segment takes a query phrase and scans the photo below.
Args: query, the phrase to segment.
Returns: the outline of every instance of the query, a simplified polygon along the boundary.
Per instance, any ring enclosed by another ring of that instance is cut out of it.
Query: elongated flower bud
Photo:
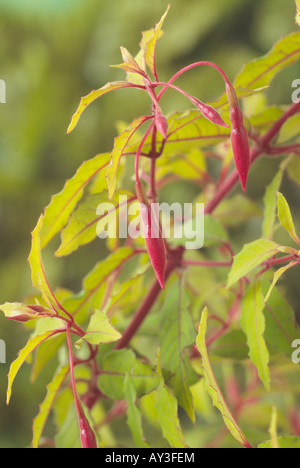
[[[149,202],[142,185],[139,180],[136,184],[136,189],[137,197],[140,203],[141,213],[141,217],[143,222],[145,235],[145,241],[150,260],[151,262],[158,281],[163,290],[165,287],[164,282],[166,262],[166,257],[165,246],[161,230],[159,225],[159,221],[156,216],[152,206]]]
[[[80,436],[82,447],[83,448],[97,448],[97,443],[95,435],[91,427],[90,426],[89,422],[85,415],[84,411],[80,403],[78,401],[79,405],[79,412],[78,416],[79,420]]]
[[[200,111],[205,118],[215,124],[224,127],[230,127],[224,121],[218,112],[212,107],[206,104],[205,104],[198,99],[194,97],[191,97],[190,100]]]
[[[36,318],[38,317],[31,316],[26,314],[18,314],[20,315],[16,315],[9,317],[6,318],[9,320],[11,320],[23,323]]]
[[[230,108],[230,118],[232,127],[231,134],[231,140],[235,163],[237,171],[238,172],[243,190],[245,193],[250,163],[250,152],[248,135],[243,123],[243,117],[234,88],[230,83],[226,83],[226,91]]]
[[[157,129],[162,135],[165,140],[167,138],[168,124],[166,117],[163,114],[159,106],[158,105],[155,111],[155,122]]]

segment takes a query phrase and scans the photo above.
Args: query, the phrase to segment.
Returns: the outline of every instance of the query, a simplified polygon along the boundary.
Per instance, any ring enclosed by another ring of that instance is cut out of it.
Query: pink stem
[[[185,67],[180,70],[168,81],[168,85],[165,86],[160,92],[157,96],[157,101],[159,101],[161,97],[167,89],[169,85],[173,83],[178,77],[187,71],[196,67],[205,65],[213,68],[217,70],[221,75],[226,83],[230,83],[228,78],[224,71],[217,65],[212,62],[206,61],[200,61],[189,65]]]

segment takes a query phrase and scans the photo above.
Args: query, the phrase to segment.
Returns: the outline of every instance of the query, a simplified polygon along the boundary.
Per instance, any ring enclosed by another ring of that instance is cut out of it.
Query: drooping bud
[[[97,443],[95,434],[90,425],[88,420],[80,403],[78,401],[79,405],[79,412],[78,416],[79,420],[80,436],[82,447],[83,448],[97,448]]]
[[[245,192],[250,164],[250,152],[248,135],[243,123],[243,115],[238,103],[238,99],[233,86],[231,83],[226,83],[226,92],[230,108],[230,117],[232,129],[231,130],[231,140],[236,168],[239,175],[243,191]]]
[[[226,124],[218,112],[212,107],[204,103],[198,99],[194,97],[190,97],[190,101],[197,107],[205,118],[215,124],[224,127],[228,128],[229,126],[230,125]]]
[[[155,112],[155,122],[157,129],[162,135],[164,139],[167,139],[168,123],[166,118],[163,114],[160,107],[158,106],[157,105]]]
[[[144,233],[145,241],[150,260],[158,281],[163,290],[165,287],[164,282],[166,262],[166,256],[164,240],[162,234],[159,223],[159,221],[153,208],[153,204],[150,204],[141,182],[137,180],[136,185],[136,189],[137,197],[140,203],[141,215],[144,227]]]

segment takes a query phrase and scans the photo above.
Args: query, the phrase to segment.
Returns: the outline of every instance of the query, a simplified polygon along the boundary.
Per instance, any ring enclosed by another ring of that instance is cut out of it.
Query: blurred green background
[[[65,135],[71,116],[77,107],[80,97],[110,81],[123,79],[122,71],[108,67],[121,61],[119,45],[123,45],[133,54],[137,53],[142,31],[155,25],[165,10],[169,2],[165,0],[83,0],[0,0],[0,78],[6,81],[6,104],[0,104],[0,302],[19,301],[32,292],[29,267],[27,261],[30,248],[30,235],[43,208],[49,203],[51,195],[61,190],[66,179],[72,177],[80,163],[98,153],[110,150],[116,133],[116,120],[128,121],[148,111],[149,103],[144,96],[133,90],[124,90],[103,98],[88,109],[74,133]],[[171,0],[171,9],[164,25],[165,35],[160,41],[157,56],[161,79],[167,79],[181,67],[199,59],[216,61],[231,78],[241,69],[243,63],[266,53],[277,40],[296,29],[294,0]],[[15,382],[10,408],[5,406],[5,394],[9,364],[15,359],[18,351],[26,342],[27,334],[21,326],[7,321],[0,315],[0,338],[7,342],[7,364],[0,364],[0,448],[27,447],[31,439],[31,424],[45,393],[44,386],[48,379],[45,374],[32,386],[29,382],[29,368],[24,367]],[[213,71],[204,68],[185,75],[181,80],[182,87],[203,100],[217,98],[222,90],[222,83]],[[90,260],[79,254],[74,260],[64,262],[45,260],[50,278],[55,284],[74,287],[78,287],[81,270],[87,268]],[[300,77],[300,68],[298,63],[276,78],[269,94],[269,103],[289,104],[291,97],[291,81]],[[260,200],[275,168],[273,164],[264,161],[256,170],[256,176],[250,184],[250,195]],[[186,102],[171,92],[162,105],[167,112],[185,108]],[[298,188],[286,181],[284,186],[295,209],[299,206],[300,194]],[[243,239],[252,240],[259,231],[261,220],[242,231]],[[297,284],[290,274],[292,300],[297,303]]]

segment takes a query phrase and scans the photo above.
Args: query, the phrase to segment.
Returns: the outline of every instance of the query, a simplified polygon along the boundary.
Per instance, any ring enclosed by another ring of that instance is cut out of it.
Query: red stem
[[[167,89],[169,85],[173,83],[178,77],[187,71],[196,67],[201,66],[209,66],[217,70],[221,75],[226,83],[229,83],[229,79],[225,73],[219,66],[212,62],[206,61],[200,61],[189,65],[185,67],[180,70],[168,81],[168,85],[167,85],[161,90],[157,96],[157,101],[159,101],[161,97]]]
[[[154,125],[154,123],[153,121],[145,133],[140,143],[136,153],[135,164],[135,172],[136,182],[138,182],[140,181],[139,172],[138,167],[139,169],[139,159],[141,152],[143,146],[147,138],[151,132]]]
[[[78,397],[76,388],[76,384],[74,374],[74,362],[72,348],[71,335],[70,330],[70,326],[68,325],[66,329],[68,348],[69,352],[70,370],[71,379],[72,387],[74,398],[75,403],[76,411],[79,417],[80,411],[80,405]]]

